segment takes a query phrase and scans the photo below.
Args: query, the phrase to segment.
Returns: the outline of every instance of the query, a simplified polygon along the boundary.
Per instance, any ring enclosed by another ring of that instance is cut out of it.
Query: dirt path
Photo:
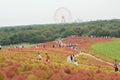
[[[110,65],[114,65],[112,63],[105,61],[92,55],[84,52],[79,52],[79,54],[76,54],[75,57],[82,55],[86,55],[93,58],[98,61],[106,63]],[[68,62],[72,62],[70,58],[70,56],[68,56],[67,59]]]

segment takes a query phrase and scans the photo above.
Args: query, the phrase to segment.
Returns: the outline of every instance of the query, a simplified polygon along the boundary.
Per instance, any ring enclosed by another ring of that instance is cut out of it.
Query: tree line
[[[63,24],[52,24],[38,25],[34,25],[20,26],[8,27],[4,27],[0,28],[0,45],[7,45],[21,43],[40,43],[48,41],[50,41],[54,40],[59,37],[67,37],[71,35],[84,36],[91,36],[91,35],[100,37],[103,36],[115,37],[119,38],[120,36],[120,21],[119,19],[116,19],[112,20],[102,20],[94,21],[79,23]]]

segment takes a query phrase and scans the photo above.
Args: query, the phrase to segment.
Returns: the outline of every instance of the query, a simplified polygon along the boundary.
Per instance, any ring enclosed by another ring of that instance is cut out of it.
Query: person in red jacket
[[[47,53],[45,53],[46,55],[46,62],[49,62],[50,60],[50,58]]]

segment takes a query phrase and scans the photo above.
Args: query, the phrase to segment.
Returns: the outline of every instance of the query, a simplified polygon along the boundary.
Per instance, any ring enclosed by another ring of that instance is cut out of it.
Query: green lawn
[[[99,43],[91,46],[91,48],[97,52],[102,54],[113,59],[118,59],[116,60],[120,61],[120,39],[119,39],[116,41],[104,43]]]

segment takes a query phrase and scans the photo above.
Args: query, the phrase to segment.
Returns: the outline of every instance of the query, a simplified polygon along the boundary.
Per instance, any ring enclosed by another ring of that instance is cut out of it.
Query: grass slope
[[[91,46],[91,48],[97,52],[102,54],[113,59],[116,59],[120,61],[120,38],[119,40],[111,42],[103,43],[99,43]]]

